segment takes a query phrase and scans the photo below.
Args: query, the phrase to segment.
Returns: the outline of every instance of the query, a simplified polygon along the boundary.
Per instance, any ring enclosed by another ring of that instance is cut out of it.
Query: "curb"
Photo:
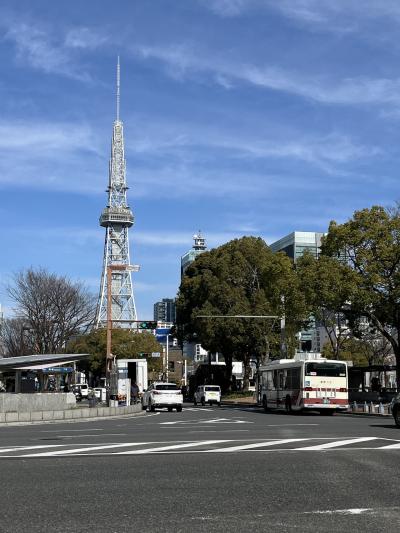
[[[5,427],[9,427],[28,426],[32,425],[55,424],[61,424],[76,423],[83,422],[96,421],[125,418],[129,418],[146,415],[148,413],[145,411],[138,411],[140,412],[124,413],[117,415],[103,416],[99,416],[87,418],[79,418],[57,419],[41,420],[33,421],[1,422],[0,424],[0,428]]]

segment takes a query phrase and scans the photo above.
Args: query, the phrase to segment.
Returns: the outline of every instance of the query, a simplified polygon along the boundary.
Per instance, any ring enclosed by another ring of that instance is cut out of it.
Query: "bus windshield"
[[[310,376],[333,377],[346,377],[346,364],[325,362],[323,363],[306,363],[305,375]]]

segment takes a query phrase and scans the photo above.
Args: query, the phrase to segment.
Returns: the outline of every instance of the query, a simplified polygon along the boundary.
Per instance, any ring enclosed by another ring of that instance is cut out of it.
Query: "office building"
[[[154,321],[165,323],[176,323],[176,304],[175,299],[169,298],[165,298],[160,301],[154,304]]]
[[[182,278],[186,270],[189,266],[196,258],[199,255],[205,251],[207,247],[206,245],[205,238],[202,236],[200,230],[197,234],[193,235],[194,244],[191,250],[190,250],[181,257],[181,278]]]
[[[316,259],[319,255],[321,246],[321,240],[325,233],[313,232],[301,232],[295,231],[273,243],[269,245],[271,249],[274,252],[282,251],[283,252],[296,262],[297,259],[303,255],[305,251],[309,251]]]

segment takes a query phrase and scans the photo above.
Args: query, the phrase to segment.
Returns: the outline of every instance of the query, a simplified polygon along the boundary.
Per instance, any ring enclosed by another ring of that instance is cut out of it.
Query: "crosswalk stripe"
[[[225,448],[221,448],[209,450],[208,449],[207,453],[214,453],[233,452],[250,449],[260,448],[263,447],[276,445],[283,444],[291,442],[296,442],[300,441],[309,440],[306,438],[297,438],[293,439],[286,439],[270,441],[267,441],[256,443]]]
[[[379,448],[382,449],[400,449],[400,442],[398,442],[395,444],[389,445],[381,447]]]
[[[75,448],[67,450],[62,450],[51,452],[47,452],[35,454],[30,454],[22,455],[19,457],[32,457],[49,456],[53,456],[79,453],[89,451],[103,450],[113,448],[118,448],[131,446],[135,446],[151,444],[147,442],[140,442],[138,443],[131,443],[113,444],[97,446],[92,446],[81,448]]]
[[[20,447],[6,448],[0,449],[0,453],[4,453],[8,452],[35,449],[40,449],[54,447],[62,447],[67,445],[53,444],[49,444],[47,445],[40,445],[30,446]]]
[[[368,441],[377,440],[377,437],[365,437],[361,438],[358,438],[343,440],[336,441],[319,445],[305,447],[295,448],[295,450],[321,450],[334,448],[351,444]]]
[[[198,446],[202,446],[214,444],[219,443],[232,442],[232,440],[212,440],[208,441],[200,441],[182,444],[167,446],[146,449],[142,450],[137,450],[120,452],[116,452],[112,455],[135,455],[163,451],[178,449],[193,447]]]

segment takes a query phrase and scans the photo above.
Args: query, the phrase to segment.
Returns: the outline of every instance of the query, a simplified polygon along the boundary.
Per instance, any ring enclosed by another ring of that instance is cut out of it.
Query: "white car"
[[[200,403],[204,406],[207,403],[211,404],[216,403],[219,407],[221,403],[221,388],[217,385],[204,385],[197,387],[197,388],[194,394],[194,405]]]
[[[142,409],[147,409],[153,412],[158,407],[167,407],[169,412],[176,408],[177,412],[182,412],[183,397],[182,392],[175,383],[155,382],[143,393],[142,400]]]

